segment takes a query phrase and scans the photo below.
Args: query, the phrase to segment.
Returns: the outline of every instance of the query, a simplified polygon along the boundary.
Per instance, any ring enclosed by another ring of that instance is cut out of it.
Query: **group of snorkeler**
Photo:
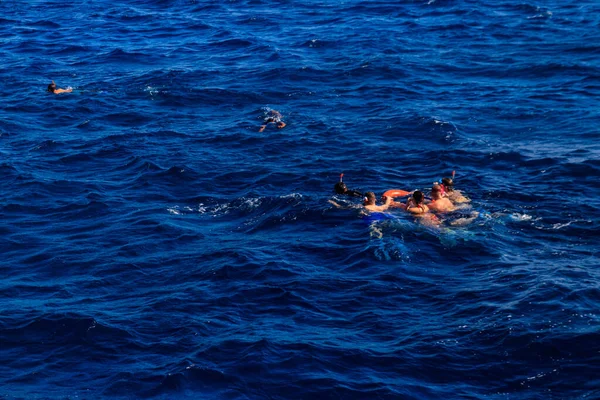
[[[458,191],[454,191],[454,183],[452,178],[443,178],[441,182],[435,182],[431,189],[431,200],[425,204],[425,196],[422,191],[416,190],[411,193],[405,191],[407,199],[404,203],[395,201],[394,197],[388,196],[382,196],[382,200],[383,204],[378,205],[376,196],[374,192],[369,191],[364,194],[356,190],[349,189],[343,181],[343,174],[341,174],[340,181],[336,183],[334,189],[337,194],[355,197],[363,197],[363,205],[365,210],[372,212],[382,212],[392,208],[400,208],[414,214],[427,214],[431,210],[439,213],[450,212],[456,210],[456,204],[470,201]],[[278,110],[269,109],[266,113],[262,124],[259,129],[259,132],[263,132],[269,124],[273,124],[279,129],[285,128],[286,124],[283,120],[282,114]],[[53,80],[47,87],[48,92],[55,94],[68,93],[72,92],[72,88],[68,87],[67,89],[58,88]],[[338,204],[332,201],[334,205],[339,206]]]
[[[377,204],[377,198],[374,192],[370,191],[365,192],[364,194],[356,190],[348,189],[347,185],[343,182],[343,174],[340,174],[340,181],[335,184],[334,189],[336,194],[357,197],[363,197],[363,206],[366,211],[373,212],[383,212],[393,208],[401,209],[410,213],[427,217],[434,223],[440,223],[434,213],[445,213],[457,210],[459,204],[471,202],[468,198],[462,195],[460,191],[454,189],[454,182],[453,178],[445,177],[439,182],[434,182],[431,191],[430,199],[426,203],[426,197],[421,190],[416,190],[412,192],[398,191],[389,191],[381,197],[382,204]],[[399,197],[407,197],[404,202],[394,200],[396,196]],[[339,206],[336,202],[331,201],[332,204]],[[462,223],[469,222],[463,219]],[[473,213],[470,217],[476,217]]]
[[[259,129],[259,132],[263,132],[267,127],[268,125],[273,124],[279,129],[285,128],[286,124],[283,120],[283,116],[279,111],[275,110],[269,109],[265,116],[262,124]],[[69,93],[73,92],[71,86],[65,89],[61,88],[58,88],[53,79],[47,88],[47,92],[53,93],[54,94]]]

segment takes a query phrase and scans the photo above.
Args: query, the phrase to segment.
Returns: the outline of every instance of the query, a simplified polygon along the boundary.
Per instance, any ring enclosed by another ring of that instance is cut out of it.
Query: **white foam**
[[[280,196],[280,198],[284,199],[287,198],[302,199],[302,194],[298,193],[293,193],[289,194]]]
[[[244,198],[243,205],[251,209],[254,209],[259,207],[261,203],[261,199],[259,198]]]
[[[518,221],[527,221],[532,220],[533,217],[532,216],[527,214],[514,213],[510,215],[512,219]]]
[[[547,18],[552,17],[553,13],[551,11],[548,11],[541,13],[531,17],[526,18],[528,19],[534,19]]]
[[[179,206],[173,206],[175,207],[167,208],[167,210],[168,212],[175,215],[181,215],[181,212],[179,210]]]
[[[565,227],[570,225],[573,222],[571,221],[570,221],[566,223],[557,223],[552,226],[552,229],[557,229],[557,230]]]

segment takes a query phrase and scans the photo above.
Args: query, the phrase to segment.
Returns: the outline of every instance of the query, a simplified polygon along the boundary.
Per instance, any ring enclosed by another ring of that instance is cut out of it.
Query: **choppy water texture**
[[[0,1],[0,174],[0,397],[9,399],[82,398],[344,399],[600,399],[599,191],[600,5],[597,1],[410,1],[399,3],[382,1],[90,1]],[[342,172],[349,187],[381,193],[389,188],[424,189],[456,169],[456,186],[469,196],[480,216],[467,227],[429,227],[397,210],[384,218],[364,218],[357,209],[332,207],[333,186]],[[288,126],[257,131],[268,109],[280,110]],[[75,89],[72,94],[47,94],[49,80]]]

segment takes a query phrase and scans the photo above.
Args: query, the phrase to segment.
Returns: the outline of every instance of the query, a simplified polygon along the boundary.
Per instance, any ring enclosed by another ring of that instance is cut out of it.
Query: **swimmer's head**
[[[420,204],[423,202],[424,196],[422,192],[418,190],[414,192],[412,196],[416,203],[416,204]]]
[[[348,189],[345,183],[340,181],[335,184],[334,189],[337,194],[344,194]]]
[[[364,200],[363,198],[364,205],[372,205],[376,204],[376,196],[374,192],[370,191],[368,192],[366,192],[365,195]]]
[[[51,84],[48,85],[47,91],[50,92],[54,93],[54,92],[56,89],[56,85],[54,81],[52,81]]]
[[[442,184],[443,184],[446,191],[452,191],[453,189],[453,181],[451,178],[447,178],[447,177],[442,179]]]
[[[431,196],[433,200],[436,200],[442,197],[442,189],[438,184],[434,184],[432,187],[431,192]]]

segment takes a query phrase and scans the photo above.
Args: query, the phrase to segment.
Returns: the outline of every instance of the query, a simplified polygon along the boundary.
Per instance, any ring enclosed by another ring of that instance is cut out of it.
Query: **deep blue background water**
[[[600,399],[599,179],[600,5],[597,1],[417,1],[397,2],[375,1],[89,1],[0,1],[0,236],[0,398],[24,398],[406,399]],[[430,228],[398,211],[382,221],[366,220],[357,209],[337,209],[329,203],[340,172],[350,187],[381,193],[388,188],[422,189],[456,169],[456,183],[482,215],[468,227]],[[288,127],[257,130],[269,108],[280,110]],[[44,92],[51,79],[74,92],[55,96]]]

